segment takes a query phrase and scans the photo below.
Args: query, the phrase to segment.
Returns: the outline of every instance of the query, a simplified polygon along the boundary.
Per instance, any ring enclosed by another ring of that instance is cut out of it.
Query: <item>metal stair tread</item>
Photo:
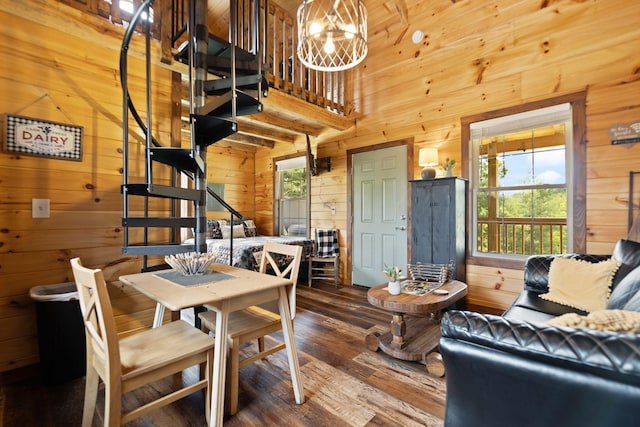
[[[199,146],[208,146],[237,132],[237,123],[235,122],[218,117],[198,114],[192,114],[191,119],[193,123],[195,144]]]
[[[257,95],[249,95],[255,98],[258,96],[258,83],[261,83],[262,96],[265,97],[268,95],[268,83],[265,77],[259,74],[248,74],[250,75],[238,76],[236,78],[236,88],[241,90],[248,94],[255,92]],[[234,81],[230,78],[221,78],[219,79],[211,79],[204,82],[204,90],[207,95],[214,96],[220,96],[229,91]]]
[[[122,253],[132,255],[169,255],[187,252],[191,252],[195,251],[195,245],[189,244],[167,244],[145,245],[141,244],[139,245],[130,245],[122,247]]]
[[[233,98],[234,91],[230,90],[208,101],[201,109],[200,114],[218,117],[227,118],[232,116],[231,105]],[[262,111],[262,103],[257,99],[249,95],[242,91],[235,89],[236,99],[236,116],[247,115],[258,113]]]
[[[186,149],[175,147],[152,147],[150,150],[150,159],[164,164],[195,173],[197,170],[204,171],[205,167],[204,161],[196,155],[194,155],[190,149]]]
[[[217,75],[229,75],[231,68],[231,48],[229,42],[210,33],[207,40],[207,53],[206,60],[209,73]],[[256,73],[258,66],[255,55],[241,48],[236,46],[235,52],[236,54],[236,72],[244,74]],[[175,58],[179,61],[188,65],[189,61],[189,41],[184,41],[178,48]]]
[[[122,217],[122,225],[125,227],[169,227],[192,228],[196,225],[196,217]]]
[[[191,200],[194,201],[198,200],[202,201],[206,200],[205,196],[206,194],[205,190],[199,190],[154,184],[148,184],[150,185],[144,184],[127,184],[122,186],[122,192],[126,191],[128,195],[133,195],[165,198]]]

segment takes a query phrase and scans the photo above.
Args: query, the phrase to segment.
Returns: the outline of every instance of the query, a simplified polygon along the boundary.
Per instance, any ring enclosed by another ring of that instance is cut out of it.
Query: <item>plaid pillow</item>
[[[207,224],[206,237],[208,239],[220,239],[222,238],[222,234],[220,224],[217,220],[207,220]]]
[[[333,229],[325,230],[317,229],[316,232],[317,254],[320,257],[331,257],[339,255],[339,248],[338,241],[337,230]]]
[[[227,225],[227,220],[207,220],[207,224],[206,237],[208,239],[223,239],[221,227]]]
[[[243,221],[243,225],[246,237],[253,237],[257,236],[257,229],[255,224],[254,221],[249,219],[250,220],[245,220]]]

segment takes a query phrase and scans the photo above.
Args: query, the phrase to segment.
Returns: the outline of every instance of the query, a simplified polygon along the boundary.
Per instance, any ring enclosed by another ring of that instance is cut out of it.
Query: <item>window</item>
[[[288,159],[276,161],[276,209],[275,216],[276,228],[279,235],[286,235],[307,236],[307,208],[308,204],[307,193],[307,182],[306,157],[297,157]]]
[[[472,255],[511,257],[522,257],[534,254],[565,253],[572,251],[572,184],[571,179],[572,149],[572,110],[570,102],[553,106],[470,123],[470,175],[472,228],[471,249]]]
[[[121,12],[124,12],[125,15],[131,17],[137,9],[138,4],[134,4],[134,0],[118,0],[118,5]],[[149,7],[150,13],[149,12],[150,17],[149,22],[154,23],[154,12],[152,7]],[[147,21],[147,15],[146,11],[142,13],[142,19]]]

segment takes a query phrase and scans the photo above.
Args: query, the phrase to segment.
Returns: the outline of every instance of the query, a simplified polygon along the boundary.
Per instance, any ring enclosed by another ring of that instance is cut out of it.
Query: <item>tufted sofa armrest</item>
[[[551,426],[574,427],[637,427],[640,402],[640,335],[578,330],[463,311],[448,311],[442,319],[442,336],[439,347],[445,364],[447,394],[444,426],[451,427],[487,426],[496,427],[547,427]]]
[[[571,254],[563,255],[534,255],[529,257],[525,263],[524,276],[524,290],[538,293],[544,293],[548,292],[548,276],[551,263],[555,258],[560,257],[576,259],[596,263],[610,258],[610,255]]]
[[[463,311],[450,311],[444,314],[442,322],[442,337],[456,339],[495,349],[503,352],[538,361],[579,371],[591,373],[599,377],[633,385],[640,386],[640,335],[611,332],[584,330],[506,319],[502,317]]]

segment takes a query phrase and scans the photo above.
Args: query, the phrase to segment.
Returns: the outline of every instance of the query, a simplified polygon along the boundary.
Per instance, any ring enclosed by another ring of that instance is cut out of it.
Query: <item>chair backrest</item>
[[[100,374],[109,376],[112,384],[120,380],[121,372],[120,354],[116,327],[110,300],[103,274],[100,269],[91,269],[83,267],[79,258],[73,258],[71,262],[74,277],[79,295],[80,306],[85,326],[86,334],[87,364],[94,365]]]
[[[317,256],[322,257],[335,257],[339,256],[338,230],[334,229],[316,229],[316,240],[315,238],[316,252]]]
[[[278,277],[283,277],[292,281],[293,285],[289,292],[289,302],[292,320],[295,316],[296,308],[296,288],[300,264],[302,256],[302,246],[296,245],[292,245],[270,242],[265,242],[259,271],[266,274],[268,265]]]

